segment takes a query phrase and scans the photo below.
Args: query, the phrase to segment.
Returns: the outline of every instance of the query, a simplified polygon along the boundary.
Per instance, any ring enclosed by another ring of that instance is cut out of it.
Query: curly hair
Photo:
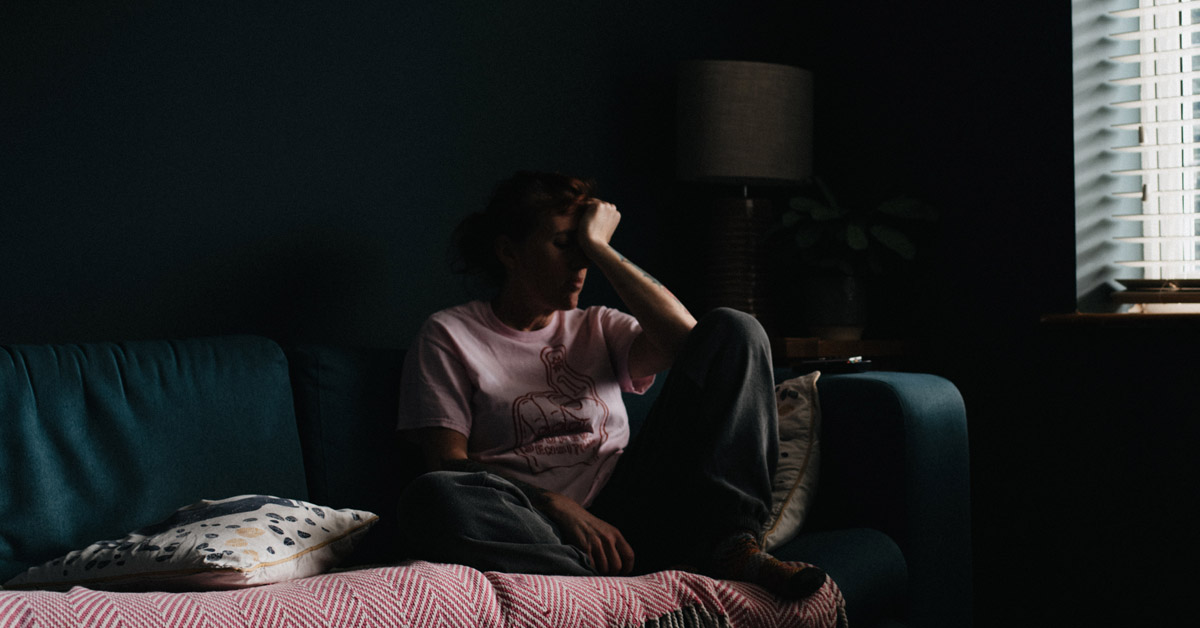
[[[454,231],[453,239],[456,256],[454,267],[455,272],[482,276],[497,286],[504,282],[505,269],[495,252],[495,241],[503,235],[515,242],[521,242],[535,231],[540,221],[548,213],[571,213],[593,196],[595,185],[592,181],[551,172],[520,171],[497,185],[485,209],[471,214],[462,220]]]

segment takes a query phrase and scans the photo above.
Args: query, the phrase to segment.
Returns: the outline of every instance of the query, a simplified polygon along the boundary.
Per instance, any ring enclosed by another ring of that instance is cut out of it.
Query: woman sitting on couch
[[[408,353],[403,373],[398,429],[421,447],[429,471],[407,487],[400,501],[400,526],[411,557],[496,571],[573,575],[625,575],[669,568],[692,568],[714,577],[755,582],[786,598],[801,598],[813,594],[826,581],[822,570],[783,563],[759,550],[758,537],[771,509],[771,484],[778,445],[769,342],[752,316],[721,308],[697,321],[665,287],[609,246],[621,216],[613,205],[594,197],[591,183],[558,174],[522,172],[499,184],[487,208],[466,218],[455,233],[465,270],[487,272],[500,286],[493,300],[469,302],[431,315]],[[641,432],[631,444],[621,392],[645,392],[658,372],[671,367],[669,377]],[[607,307],[576,307],[590,265],[606,276],[633,316]]]

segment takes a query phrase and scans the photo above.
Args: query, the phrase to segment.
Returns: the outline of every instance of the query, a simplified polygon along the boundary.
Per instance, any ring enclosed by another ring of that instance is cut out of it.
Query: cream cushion
[[[815,371],[806,375],[781,382],[775,388],[778,411],[778,423],[780,451],[773,487],[773,506],[771,515],[762,532],[762,547],[769,552],[796,536],[802,526],[817,484],[819,457],[820,410],[816,385],[821,372]]]

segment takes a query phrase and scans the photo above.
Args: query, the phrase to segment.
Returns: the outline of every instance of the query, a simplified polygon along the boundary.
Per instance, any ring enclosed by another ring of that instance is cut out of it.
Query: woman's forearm
[[[697,321],[679,300],[659,281],[616,251],[609,243],[620,220],[620,214],[614,205],[594,198],[581,216],[578,231],[579,243],[583,251],[595,267],[603,273],[644,331],[631,352],[632,365],[636,364],[644,374],[652,373],[667,367]]]
[[[611,247],[607,243],[589,252],[589,257],[597,269],[603,273],[632,314],[639,322],[648,341],[664,352],[673,356],[697,322],[687,309],[662,283]]]

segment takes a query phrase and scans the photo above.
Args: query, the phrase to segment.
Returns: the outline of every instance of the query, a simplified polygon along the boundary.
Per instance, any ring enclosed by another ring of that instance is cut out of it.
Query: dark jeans
[[[648,572],[682,564],[703,566],[714,543],[739,530],[760,531],[771,507],[771,483],[779,450],[769,341],[758,322],[748,314],[720,308],[702,318],[690,334],[642,428],[621,457],[612,476],[589,510],[618,528],[633,548],[638,572]],[[418,477],[402,494],[399,510],[400,530],[411,557],[467,565],[484,570],[572,575],[595,575],[583,551],[564,543],[556,525],[531,505],[527,497],[507,480],[488,473],[435,472]]]

